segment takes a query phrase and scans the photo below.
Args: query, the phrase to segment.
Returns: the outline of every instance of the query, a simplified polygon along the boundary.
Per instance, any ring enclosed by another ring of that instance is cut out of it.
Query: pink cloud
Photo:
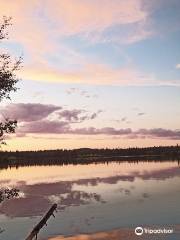
[[[148,84],[150,85],[157,84],[157,80],[153,74],[146,74],[142,73],[134,68],[130,66],[118,68],[114,68],[110,66],[105,64],[87,63],[80,63],[78,69],[72,70],[64,70],[60,68],[53,68],[47,64],[43,64],[31,66],[25,66],[23,71],[21,72],[20,76],[24,79],[34,80],[39,81],[56,82],[75,83],[101,84],[122,85],[144,85]]]
[[[62,109],[62,107],[53,105],[46,105],[38,103],[18,103],[16,104],[10,104],[6,106],[0,108],[2,116],[3,115],[6,119],[6,116],[11,119],[15,119],[21,122],[28,122],[41,120],[47,117],[52,113],[58,110]]]
[[[78,109],[74,109],[70,110],[64,110],[59,112],[58,115],[60,119],[63,119],[70,123],[80,123],[86,120],[92,120],[98,117],[98,116],[102,111],[100,110],[96,112],[89,114],[84,110]]]
[[[37,134],[60,134],[81,135],[89,135],[93,136],[94,135],[115,136],[119,136],[119,137],[132,139],[145,138],[155,139],[156,138],[163,139],[180,140],[180,131],[178,130],[165,129],[161,128],[147,129],[132,130],[131,128],[118,129],[113,127],[95,128],[96,127],[76,128],[72,128],[70,122],[60,121],[41,120],[43,121],[38,121],[29,123],[25,123],[18,131],[19,133],[32,134],[36,133]]]
[[[176,69],[180,69],[180,64],[177,64],[176,67]]]
[[[69,129],[70,124],[77,123],[81,123],[88,120],[93,120],[98,117],[98,116],[103,110],[99,110],[95,112],[89,113],[85,110],[81,109],[65,109],[60,106],[50,104],[30,103],[18,103],[14,104],[10,104],[5,106],[0,107],[2,122],[4,118],[15,119],[18,121],[18,124],[20,131],[15,135],[20,137],[23,136],[26,131],[22,130],[25,129],[30,132],[43,132],[47,130],[49,134],[50,133],[58,133],[59,129],[64,131],[64,127]]]
[[[79,0],[74,1],[72,0],[55,0],[53,1],[49,0],[45,1],[39,0],[26,1],[22,0],[13,0],[15,1],[8,0],[4,1],[0,1],[1,6],[0,13],[2,15],[13,16],[13,24],[16,26],[14,30],[12,28],[14,39],[21,43],[32,51],[42,52],[45,46],[47,51],[52,49],[55,43],[55,39],[63,36],[83,33],[86,38],[91,32],[100,32],[114,25],[134,24],[144,22],[148,17],[148,11],[144,8],[142,0],[112,0],[114,1],[103,0],[99,2],[94,0],[89,0],[85,1]],[[52,40],[54,44],[49,44]]]
[[[28,134],[58,134],[81,135],[89,135],[93,136],[97,135],[114,136],[131,139],[146,138],[168,139],[175,140],[180,140],[180,131],[176,130],[160,128],[156,128],[148,129],[144,128],[136,130],[129,128],[121,128],[107,127],[99,128],[90,126],[86,127],[81,127],[75,128],[73,123],[81,123],[87,120],[92,120],[98,117],[102,110],[96,111],[98,112],[88,113],[87,111],[80,109],[70,109],[72,110],[65,109],[60,106],[44,104],[34,103],[19,103],[15,104],[10,104],[6,106],[1,107],[1,112],[4,117],[8,116],[9,118],[16,119],[20,122],[18,127],[16,137],[24,137]],[[139,115],[143,115],[142,111]],[[127,120],[124,118],[122,118],[122,120]]]
[[[132,25],[132,29],[128,30],[127,35],[122,42],[130,43],[149,37],[149,31],[146,30],[146,22],[149,15],[141,0],[116,0],[112,1],[104,0],[100,1],[90,0],[85,1],[79,0],[62,0],[46,1],[38,0],[27,1],[19,0],[9,1],[1,1],[0,15],[12,16],[12,20],[13,26],[10,30],[10,41],[20,44],[25,56],[24,67],[19,75],[24,79],[36,80],[39,81],[84,83],[113,84],[141,84],[153,78],[152,76],[148,76],[131,67],[126,67],[115,69],[104,64],[93,63],[76,51],[65,46],[62,42],[62,38],[66,36],[77,35],[91,41],[96,35],[99,41],[103,41],[110,37],[109,41],[118,41],[123,37],[109,36],[104,39],[103,32],[112,26],[123,25]],[[69,65],[78,66],[78,69],[71,68],[55,67],[50,64],[47,59],[50,54],[56,57],[63,56],[60,60]]]
[[[48,15],[52,17],[60,27],[61,31],[67,34],[77,34],[83,32],[88,32],[86,33],[97,31],[101,31],[113,25],[120,24],[125,24],[136,23],[142,21],[147,17],[147,12],[143,9],[142,0],[116,0],[110,1],[106,0],[98,1],[93,0],[89,1],[76,0],[76,3],[72,0],[67,1],[65,0],[59,1],[55,0],[52,5],[52,1],[47,1],[46,11]]]
[[[75,109],[71,110],[66,110],[62,111],[58,114],[60,118],[64,118],[66,120],[70,122],[73,121],[79,121],[79,115],[84,112],[83,110]]]
[[[37,133],[54,134],[60,134],[66,133],[69,129],[69,123],[65,121],[52,121],[45,119],[41,121],[37,121],[29,123],[24,124],[19,128],[18,133]]]

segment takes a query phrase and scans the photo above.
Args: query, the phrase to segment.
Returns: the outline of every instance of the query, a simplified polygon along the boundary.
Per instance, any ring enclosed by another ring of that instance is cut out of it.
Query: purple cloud
[[[80,119],[79,115],[83,113],[84,111],[82,110],[75,109],[71,110],[65,110],[58,113],[58,116],[59,114],[60,118],[64,118],[65,120],[70,122],[75,121],[79,121]]]
[[[16,136],[24,136],[29,133],[34,134],[34,133],[45,134],[63,134],[86,135],[96,135],[119,136],[125,138],[160,138],[176,140],[180,140],[180,130],[174,130],[161,128],[145,129],[133,130],[130,128],[122,128],[118,129],[113,127],[108,127],[98,128],[94,127],[74,128],[72,126],[73,123],[80,123],[86,120],[92,120],[98,117],[98,114],[102,112],[102,110],[89,114],[85,114],[86,111],[81,109],[63,110],[61,106],[52,105],[36,103],[19,103],[15,104],[10,104],[5,107],[1,107],[1,111],[3,115],[13,119],[17,119],[21,123],[17,131]],[[49,117],[52,113],[56,113],[57,118],[52,120],[51,121]],[[120,121],[124,121],[127,119],[125,117]]]
[[[89,118],[90,119],[95,119],[97,116],[98,118],[98,115],[104,111],[100,110],[92,114]]]
[[[68,130],[71,131],[69,132],[73,134],[88,135],[127,135],[132,133],[132,130],[130,128],[124,129],[116,129],[111,127],[107,127],[98,129],[93,127],[88,127],[90,128],[84,128],[72,129]]]
[[[46,104],[34,103],[17,103],[15,104],[11,104],[4,106],[0,108],[2,116],[5,118],[15,119],[18,120],[18,123],[24,122],[25,123],[31,122],[33,126],[37,125],[41,125],[39,122],[41,120],[47,120],[51,114],[56,113],[56,121],[61,124],[61,122],[73,123],[77,122],[81,122],[87,120],[92,120],[96,118],[102,111],[100,110],[94,113],[88,114],[84,114],[87,113],[85,110],[79,109],[65,110],[60,106]],[[52,122],[45,121],[45,125],[46,124],[52,125]],[[56,126],[56,122],[54,122],[54,126]],[[32,123],[32,122],[36,122],[37,121],[34,125]],[[64,121],[59,122],[59,120],[63,120]],[[31,126],[28,123],[27,126]]]
[[[1,112],[4,116],[5,118],[7,117],[11,119],[16,119],[20,122],[26,122],[37,121],[45,118],[55,111],[62,109],[62,107],[53,105],[49,105],[37,103],[18,103],[14,104],[11,104],[4,107],[1,107]]]
[[[136,132],[135,133],[135,134],[148,137],[167,138],[172,139],[178,139],[176,140],[180,139],[180,130],[174,130],[159,128],[155,128],[153,129],[140,129]]]
[[[136,115],[141,116],[142,116],[146,114],[147,113],[142,112],[140,112]]]
[[[38,121],[29,123],[25,123],[19,130],[20,133],[29,133],[50,134],[64,134],[85,135],[100,135],[115,136],[119,136],[127,138],[160,138],[169,139],[180,140],[180,130],[172,130],[160,128],[148,129],[141,129],[134,131],[130,128],[118,129],[111,127],[97,128],[93,127],[83,128],[72,128],[69,122],[65,121],[57,121],[41,120],[43,121]]]
[[[70,127],[68,122],[62,121],[54,121],[46,120],[46,119],[44,120],[27,123],[20,127],[18,133],[29,133],[52,134],[59,134],[68,133]]]
[[[92,120],[98,117],[99,113],[103,112],[100,110],[94,113],[93,113],[89,116],[88,114],[84,115],[81,115],[87,111],[79,109],[74,109],[72,110],[64,110],[60,112],[58,112],[59,117],[64,119],[64,120],[69,122],[70,123],[81,122],[87,120]]]

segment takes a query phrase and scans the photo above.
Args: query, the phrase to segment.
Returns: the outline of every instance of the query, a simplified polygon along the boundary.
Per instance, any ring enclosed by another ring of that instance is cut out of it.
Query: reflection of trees
[[[63,210],[66,208],[73,206],[77,206],[89,204],[93,202],[97,202],[104,203],[104,199],[102,199],[101,195],[93,192],[87,192],[84,188],[88,190],[88,186],[97,186],[100,184],[106,184],[110,185],[117,184],[119,181],[124,182],[134,182],[137,178],[145,181],[152,180],[164,180],[180,176],[180,170],[179,166],[176,166],[165,169],[156,169],[143,172],[141,171],[130,172],[129,174],[120,174],[113,176],[90,178],[86,178],[74,180],[45,183],[28,184],[25,182],[18,182],[18,188],[22,194],[17,198],[10,199],[9,201],[4,201],[0,206],[0,212],[11,218],[16,217],[30,217],[39,216],[43,214],[54,202],[58,203],[58,209]],[[121,189],[126,195],[130,194],[129,189]]]
[[[3,194],[6,193],[6,199],[10,199],[7,201],[3,201],[0,207],[0,213],[4,214],[9,217],[13,218],[14,217],[25,217],[42,216],[49,208],[49,210],[39,222],[33,229],[32,231],[26,239],[29,240],[33,239],[46,224],[48,220],[53,214],[55,209],[58,208],[58,210],[63,210],[68,207],[73,206],[77,206],[89,204],[93,201],[98,202],[104,202],[99,194],[95,193],[88,193],[84,191],[76,190],[75,191],[73,187],[74,183],[73,181],[69,181],[65,182],[61,182],[51,183],[32,185],[25,185],[27,184],[18,185],[22,194],[17,198],[12,198],[19,195],[15,188],[10,191],[4,190]],[[53,203],[56,202],[56,204]]]
[[[104,202],[100,195],[96,193],[91,193],[84,191],[79,190],[75,190],[73,186],[77,182],[69,181],[64,181],[66,182],[44,183],[32,185],[26,185],[25,183],[21,185],[19,183],[18,187],[22,194],[22,198],[20,195],[18,198],[10,199],[9,201],[5,201],[1,204],[0,208],[0,212],[11,218],[16,217],[30,217],[41,216],[55,202],[58,204],[58,209],[62,211],[68,207],[75,206],[85,205],[89,204],[93,202],[99,202],[104,203]]]
[[[6,189],[0,189],[0,203],[5,200],[10,199],[16,197],[20,196],[19,195],[19,190],[14,188],[10,189],[8,188],[4,188]]]
[[[125,160],[130,162],[147,161],[161,161],[170,160],[179,161],[180,157],[180,146],[175,146],[153,147],[144,148],[110,149],[87,149],[61,150],[55,150],[35,151],[31,151],[1,152],[0,157],[0,168],[17,167],[21,166],[52,165],[78,164],[87,164],[96,162],[103,163],[107,163],[110,161],[118,161],[120,162]]]
[[[1,189],[0,190],[0,203],[4,202],[3,201],[11,199],[19,196],[19,190],[14,188],[11,189],[7,188],[3,188]],[[6,230],[0,228],[0,234]]]

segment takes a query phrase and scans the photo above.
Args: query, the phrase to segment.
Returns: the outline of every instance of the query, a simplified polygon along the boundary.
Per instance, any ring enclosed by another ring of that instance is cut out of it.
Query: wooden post
[[[40,222],[34,227],[32,231],[27,237],[25,240],[33,240],[35,236],[37,240],[37,236],[39,232],[44,226],[45,225],[47,225],[47,222],[50,217],[52,216],[56,217],[54,216],[54,212],[57,208],[57,204],[53,204],[51,208],[49,210],[44,216]]]

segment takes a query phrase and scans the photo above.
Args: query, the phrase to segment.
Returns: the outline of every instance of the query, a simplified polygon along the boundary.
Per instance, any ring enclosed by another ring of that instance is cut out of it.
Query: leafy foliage
[[[7,53],[0,53],[0,103],[4,98],[6,99],[10,99],[10,94],[11,92],[15,92],[17,89],[16,84],[19,80],[16,74],[16,73],[20,68],[22,61],[22,56],[17,59],[13,61],[11,56]],[[4,134],[9,133],[14,133],[17,125],[17,121],[15,120],[4,119],[4,122],[0,122],[0,144],[5,144],[4,139]],[[7,27],[11,25],[11,20],[10,16],[9,18],[4,16],[3,18],[3,22],[0,26],[0,41],[4,39],[7,39],[8,37]]]
[[[22,62],[22,57],[21,57],[13,63],[12,64],[11,56],[7,54],[0,54],[0,101],[4,98],[6,98],[10,99],[10,92],[14,91],[14,93],[17,89],[18,88],[14,85],[18,82],[18,79],[16,75],[16,71],[19,70],[21,62]]]
[[[0,40],[7,38],[8,38],[8,32],[6,31],[7,27],[11,25],[11,17],[9,17],[3,16],[3,22],[0,27]]]
[[[19,69],[22,59],[21,57],[13,62],[11,57],[9,54],[5,53],[0,54],[0,102],[1,102],[3,98],[10,99],[10,92],[18,90],[17,89],[15,85],[18,81],[18,79],[16,75],[16,71],[19,70]],[[0,144],[5,144],[4,137],[5,133],[14,133],[17,125],[17,121],[15,120],[10,120],[6,118],[3,122],[0,122]],[[0,203],[3,201],[11,198],[18,197],[20,191],[14,188],[10,189],[11,188],[1,188],[0,191]],[[6,30],[9,25],[11,25],[11,18],[3,17],[3,22],[1,26],[0,24],[0,41],[4,39],[8,38],[8,33]],[[4,230],[0,229],[0,235]]]
[[[10,189],[8,188],[4,188],[6,189],[0,189],[0,203],[5,200],[10,199],[16,197],[20,196],[19,195],[19,190],[14,188]]]
[[[16,126],[17,128],[17,122],[16,120],[12,120],[6,119],[5,122],[1,123],[3,122],[0,122],[0,140],[1,144],[5,144],[4,138],[4,134],[7,133],[14,133],[15,131]]]

